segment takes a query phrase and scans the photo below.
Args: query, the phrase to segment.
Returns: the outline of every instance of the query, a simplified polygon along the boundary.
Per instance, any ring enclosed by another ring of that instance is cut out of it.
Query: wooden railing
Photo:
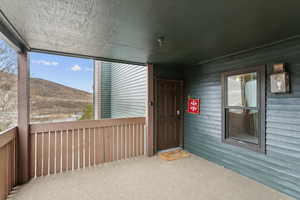
[[[17,180],[17,169],[16,160],[17,162],[16,156],[17,158],[16,144],[17,128],[13,128],[1,133],[0,134],[0,200],[5,200],[9,193],[16,184]]]
[[[122,119],[111,119],[87,121],[82,121],[42,124],[34,124],[30,125],[31,154],[30,158],[31,162],[31,177],[37,177],[42,176],[85,168],[107,162],[124,159],[137,156],[144,155],[145,135],[145,118],[126,118]]]

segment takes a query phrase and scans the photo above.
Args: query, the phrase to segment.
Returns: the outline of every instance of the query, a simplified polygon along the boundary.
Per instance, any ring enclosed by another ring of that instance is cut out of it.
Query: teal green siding
[[[98,111],[96,115],[99,113],[99,118],[114,118],[137,117],[144,117],[146,110],[147,88],[147,71],[145,66],[132,65],[128,64],[100,61],[96,61],[98,65],[94,66],[99,70],[94,70],[99,74],[95,74],[95,84],[97,84],[94,89],[95,112]]]
[[[300,42],[293,42],[258,50],[254,52],[192,67],[188,69],[184,70],[185,82],[185,97],[192,95],[201,99],[201,115],[193,115],[185,113],[184,122],[184,145],[185,149],[209,160],[231,169],[241,174],[256,180],[289,195],[300,199]],[[287,68],[291,74],[291,85],[292,91],[288,94],[270,94],[269,76],[267,77],[266,126],[266,154],[257,153],[246,149],[222,143],[221,140],[221,72],[240,68],[266,64],[268,69],[267,75],[271,73],[273,63],[283,62],[287,64]]]
[[[111,63],[109,62],[102,62],[101,69],[101,110],[101,118],[111,118]]]
[[[146,104],[147,94],[147,72],[145,66],[141,66],[125,64],[116,63],[112,63],[111,66],[111,118],[138,117],[145,117]]]

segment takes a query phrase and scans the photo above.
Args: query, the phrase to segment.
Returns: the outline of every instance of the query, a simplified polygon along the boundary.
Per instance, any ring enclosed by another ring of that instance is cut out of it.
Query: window
[[[0,132],[17,125],[17,87],[17,78],[18,74],[17,63],[17,52],[4,40],[0,40]]]
[[[251,68],[235,71],[222,73],[222,90],[223,94],[222,105],[222,122],[223,126],[222,131],[222,142],[240,146],[260,152],[265,152],[265,69],[264,65],[259,67]]]

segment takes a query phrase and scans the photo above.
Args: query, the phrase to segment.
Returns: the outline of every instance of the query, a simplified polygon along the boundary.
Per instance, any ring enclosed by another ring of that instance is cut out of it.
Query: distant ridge
[[[68,118],[72,115],[77,115],[83,112],[87,105],[92,103],[92,94],[88,92],[78,89],[70,87],[50,81],[38,78],[30,78],[30,96],[31,118],[33,122],[38,121],[48,121],[55,120],[59,118]],[[5,86],[5,88],[9,87],[16,90],[16,75],[0,72],[0,89]]]
[[[92,94],[88,92],[78,89],[67,86],[61,84],[46,80],[38,78],[32,78],[30,79],[31,89],[31,95],[36,96],[44,97],[48,97],[52,98],[53,97],[63,99],[77,100],[84,101],[90,101],[91,99]]]

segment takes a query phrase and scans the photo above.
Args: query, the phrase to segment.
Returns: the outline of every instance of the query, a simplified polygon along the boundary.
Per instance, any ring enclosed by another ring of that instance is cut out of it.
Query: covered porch
[[[0,200],[7,199],[27,200],[42,199],[227,199],[300,199],[300,72],[300,55],[299,2],[293,1],[263,2],[259,0],[249,1],[233,1],[226,3],[215,0],[186,2],[178,0],[156,1],[142,1],[96,0],[76,1],[0,0],[0,25],[1,37],[16,49],[18,57],[18,125],[0,134]],[[104,61],[145,66],[147,70],[147,87],[144,116],[109,119],[34,124],[30,123],[30,75],[29,52],[37,52],[91,59],[99,62]],[[157,156],[158,151],[174,147],[181,148],[191,153],[191,157],[171,162],[162,161]],[[197,112],[188,112],[189,99],[199,102]],[[271,75],[283,75],[277,79],[271,80]],[[281,90],[274,93],[273,87]]]

